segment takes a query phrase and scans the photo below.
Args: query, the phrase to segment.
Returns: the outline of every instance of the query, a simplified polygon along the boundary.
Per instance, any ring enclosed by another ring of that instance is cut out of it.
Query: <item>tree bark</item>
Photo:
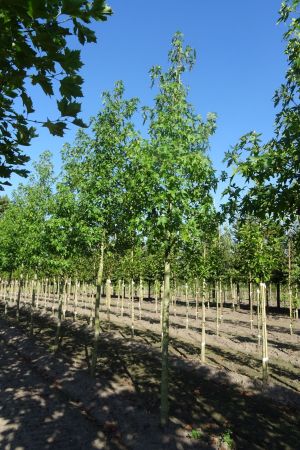
[[[169,416],[168,384],[168,380],[169,376],[168,371],[168,363],[169,329],[169,316],[170,294],[170,254],[168,250],[165,257],[164,272],[164,288],[162,304],[162,361],[161,384],[161,399],[160,422],[162,427],[164,427],[168,424]]]
[[[95,373],[97,361],[97,355],[98,347],[100,332],[100,319],[99,312],[101,293],[102,279],[103,275],[104,253],[104,242],[102,242],[101,245],[100,257],[98,270],[96,284],[95,312],[94,317],[95,317],[94,324],[94,343],[92,352],[91,369],[91,375],[95,377]]]

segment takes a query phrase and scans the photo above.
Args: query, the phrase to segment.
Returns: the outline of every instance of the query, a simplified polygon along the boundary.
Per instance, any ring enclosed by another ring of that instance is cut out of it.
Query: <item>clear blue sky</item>
[[[97,112],[101,106],[101,91],[112,89],[115,81],[121,79],[125,82],[127,97],[135,96],[140,97],[142,106],[151,103],[154,93],[150,88],[148,71],[152,65],[166,65],[171,36],[178,30],[184,33],[186,43],[197,50],[197,62],[192,72],[185,77],[185,81],[190,87],[190,100],[194,104],[196,111],[204,116],[209,112],[216,112],[218,117],[216,134],[211,141],[211,156],[214,166],[219,171],[224,168],[222,162],[225,151],[235,144],[240,136],[250,130],[261,132],[266,140],[272,136],[275,111],[273,107],[272,97],[275,90],[283,80],[286,68],[283,39],[284,25],[276,25],[281,0],[253,0],[249,1],[231,0],[218,0],[209,2],[201,0],[188,0],[184,2],[176,0],[154,0],[150,1],[132,0],[112,0],[108,3],[113,7],[114,15],[105,23],[92,24],[98,38],[98,43],[85,46],[82,51],[82,58],[85,65],[82,71],[84,79],[84,97],[82,101],[82,117],[86,120]],[[36,160],[43,150],[51,150],[54,155],[55,168],[58,173],[60,166],[59,151],[64,143],[73,141],[76,131],[76,126],[67,132],[64,138],[52,137],[44,128],[38,129],[39,137],[33,140],[31,147],[25,150],[31,155],[32,160]],[[55,109],[55,99],[49,100],[42,93],[34,91],[32,94],[37,107],[36,119],[43,120],[47,117],[56,118]],[[14,188],[22,180],[15,175],[12,179]],[[12,188],[8,188],[5,192],[10,193]]]

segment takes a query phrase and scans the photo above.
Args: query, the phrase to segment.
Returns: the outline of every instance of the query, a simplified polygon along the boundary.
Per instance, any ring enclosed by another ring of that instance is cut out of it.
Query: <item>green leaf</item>
[[[81,86],[83,82],[83,78],[81,76],[77,75],[71,75],[62,79],[60,83],[60,91],[61,95],[69,99],[72,97],[81,97],[83,96]]]
[[[82,119],[78,118],[74,119],[72,122],[73,124],[82,128],[87,128],[88,126],[84,123]]]
[[[51,81],[50,78],[45,75],[41,73],[39,73],[39,74],[31,76],[32,84],[34,85],[39,84],[42,88],[46,95],[52,96],[54,94],[53,90],[53,86]]]
[[[85,2],[82,0],[63,0],[62,5],[62,13],[67,15],[76,16],[80,16],[81,7],[83,6]]]
[[[81,104],[77,102],[68,101],[66,98],[61,99],[63,100],[57,101],[58,108],[61,114],[61,116],[65,117],[66,116],[76,117],[76,115],[80,112],[81,108]]]
[[[66,72],[68,74],[75,72],[81,68],[83,64],[82,63],[80,57],[80,50],[71,50],[68,48],[66,48],[64,53],[59,56],[58,60],[61,66]]]
[[[67,128],[66,124],[63,122],[52,122],[48,119],[47,121],[43,123],[43,127],[46,127],[52,135],[57,136],[63,137],[64,133],[64,132]]]

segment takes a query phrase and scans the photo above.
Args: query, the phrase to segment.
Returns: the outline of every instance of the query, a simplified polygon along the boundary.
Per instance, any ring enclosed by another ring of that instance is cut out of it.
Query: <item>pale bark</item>
[[[16,305],[16,317],[17,321],[19,321],[20,303],[22,293],[23,281],[23,276],[21,273],[18,289],[18,291]]]
[[[266,286],[264,283],[260,283],[260,294],[261,302],[262,324],[262,377],[264,385],[268,383],[268,360],[269,362],[268,354],[268,350],[267,329],[266,306]]]
[[[201,340],[201,362],[204,363],[205,363],[205,356],[206,338],[206,328],[205,330],[206,324],[206,312],[205,308],[206,294],[206,281],[204,278],[203,283],[203,287],[202,306],[202,321]]]
[[[163,427],[167,426],[169,415],[168,384],[169,384],[168,363],[169,329],[169,315],[170,293],[170,265],[169,256],[168,254],[165,260],[164,273],[164,290],[162,302],[162,361],[161,384],[161,403],[160,418],[161,426]]]
[[[100,318],[99,313],[101,294],[101,289],[103,273],[104,255],[104,242],[102,242],[101,245],[100,257],[97,277],[96,286],[95,311],[94,309],[94,343],[92,352],[91,369],[91,376],[95,376],[96,367],[97,361],[97,356],[99,340],[100,332]]]
[[[186,282],[185,287],[185,295],[186,311],[186,329],[189,329],[189,304],[188,289],[188,285]]]
[[[61,294],[61,290],[60,281],[58,278],[57,287],[58,304],[57,311],[57,327],[56,332],[55,347],[55,351],[56,351],[60,348],[61,340],[61,330],[62,320],[63,310],[62,312],[63,306],[64,297],[65,295],[66,285],[65,281],[61,284],[63,284],[63,291]]]

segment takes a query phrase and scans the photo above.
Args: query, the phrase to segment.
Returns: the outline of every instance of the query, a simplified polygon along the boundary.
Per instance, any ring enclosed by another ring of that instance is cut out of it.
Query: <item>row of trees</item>
[[[138,98],[124,99],[124,83],[117,82],[113,91],[104,93],[104,105],[98,115],[92,119],[90,132],[79,131],[75,143],[64,147],[62,152],[63,168],[60,177],[54,178],[50,153],[44,153],[29,184],[18,188],[11,201],[2,200],[0,249],[1,269],[11,275],[37,271],[43,275],[58,274],[72,274],[88,279],[96,278],[97,292],[95,307],[95,342],[93,359],[97,353],[97,345],[99,337],[99,304],[103,276],[122,273],[122,277],[162,278],[164,282],[162,306],[162,365],[161,422],[165,426],[168,415],[168,349],[170,282],[171,275],[176,273],[179,278],[231,278],[240,276],[262,281],[286,276],[290,286],[294,276],[297,281],[297,260],[294,256],[299,245],[297,222],[297,185],[292,181],[292,189],[285,189],[291,207],[287,210],[284,202],[278,202],[277,191],[281,193],[291,180],[290,174],[284,181],[280,170],[284,149],[287,158],[291,151],[298,155],[298,138],[294,106],[299,92],[298,60],[299,48],[299,21],[294,19],[286,36],[288,40],[287,52],[290,64],[286,84],[275,95],[276,104],[282,102],[283,110],[277,117],[276,139],[262,146],[254,132],[248,135],[226,156],[229,166],[234,165],[234,173],[244,176],[250,185],[245,194],[231,176],[226,192],[229,198],[224,210],[231,213],[234,224],[232,230],[221,231],[222,214],[216,211],[213,201],[213,192],[217,185],[217,178],[208,155],[209,139],[217,127],[215,114],[208,114],[206,121],[196,114],[187,97],[187,90],[182,80],[184,73],[193,67],[196,53],[189,47],[184,47],[181,33],[175,34],[169,54],[170,67],[165,73],[159,65],[150,70],[153,85],[158,86],[152,107],[138,108]],[[292,5],[285,4],[281,11],[281,20],[287,20],[300,3],[295,0]],[[147,128],[147,133],[137,130],[134,117],[141,111]],[[241,159],[242,150],[249,149],[249,158]],[[276,152],[277,160],[274,167],[268,163]],[[288,222],[290,231],[284,226]]]

